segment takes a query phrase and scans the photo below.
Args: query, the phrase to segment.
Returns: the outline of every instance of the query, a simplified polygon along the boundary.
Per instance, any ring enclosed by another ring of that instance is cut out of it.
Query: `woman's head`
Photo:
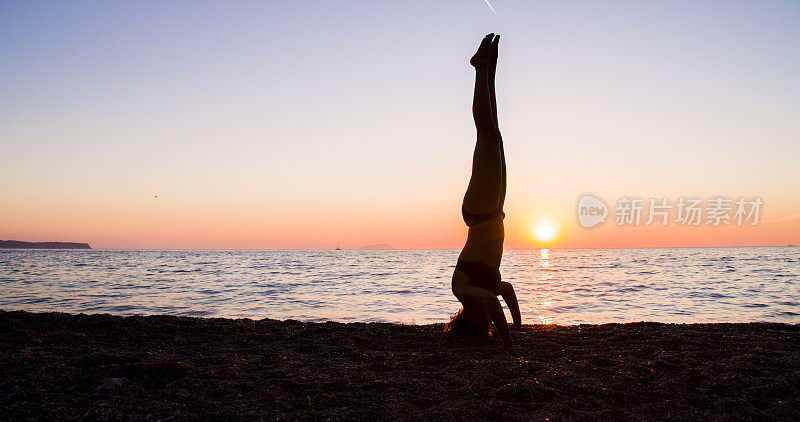
[[[490,336],[490,321],[486,312],[483,308],[474,306],[463,307],[452,317],[450,322],[446,326],[444,332],[458,336],[485,337]]]

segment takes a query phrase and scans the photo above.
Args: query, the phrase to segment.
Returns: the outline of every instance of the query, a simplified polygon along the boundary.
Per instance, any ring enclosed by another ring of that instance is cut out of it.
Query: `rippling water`
[[[458,250],[341,251],[251,250],[1,250],[0,255],[0,309],[122,314],[148,314],[349,321],[380,321],[418,323],[446,322],[460,305],[450,292],[450,281]],[[800,247],[776,247],[772,248],[695,248],[564,250],[507,250],[501,268],[503,279],[515,285],[525,323],[571,324],[640,321],[685,322],[720,322],[765,321],[800,323]]]

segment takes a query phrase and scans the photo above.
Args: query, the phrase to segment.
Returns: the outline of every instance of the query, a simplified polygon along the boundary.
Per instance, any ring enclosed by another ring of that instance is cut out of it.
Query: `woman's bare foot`
[[[470,64],[476,68],[488,66],[491,64],[492,56],[492,41],[494,37],[494,33],[490,33],[483,39],[477,51],[470,60]]]

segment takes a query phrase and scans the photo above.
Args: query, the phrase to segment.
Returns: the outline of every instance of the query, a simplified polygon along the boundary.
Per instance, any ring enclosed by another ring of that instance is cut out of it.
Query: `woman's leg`
[[[476,70],[476,74],[473,101],[473,116],[477,132],[477,140],[473,156],[472,175],[463,202],[463,206],[466,211],[475,215],[490,213],[496,211],[501,204],[503,193],[503,168],[501,148],[501,139],[494,114],[493,93],[493,78],[492,53],[497,44],[492,42],[493,34],[489,34],[484,39],[471,61]]]
[[[495,126],[498,130],[498,134],[500,139],[501,184],[501,190],[499,204],[499,210],[503,208],[506,191],[506,169],[502,136],[499,132],[498,118],[495,85],[495,78],[498,54],[499,35],[496,36],[491,45],[489,84],[490,97],[493,119]]]

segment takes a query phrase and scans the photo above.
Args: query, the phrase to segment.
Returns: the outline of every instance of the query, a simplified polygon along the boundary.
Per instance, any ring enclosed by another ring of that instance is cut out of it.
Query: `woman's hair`
[[[445,333],[461,337],[488,337],[490,334],[490,321],[484,309],[477,307],[462,307],[458,312],[451,317],[451,321],[445,327]]]

